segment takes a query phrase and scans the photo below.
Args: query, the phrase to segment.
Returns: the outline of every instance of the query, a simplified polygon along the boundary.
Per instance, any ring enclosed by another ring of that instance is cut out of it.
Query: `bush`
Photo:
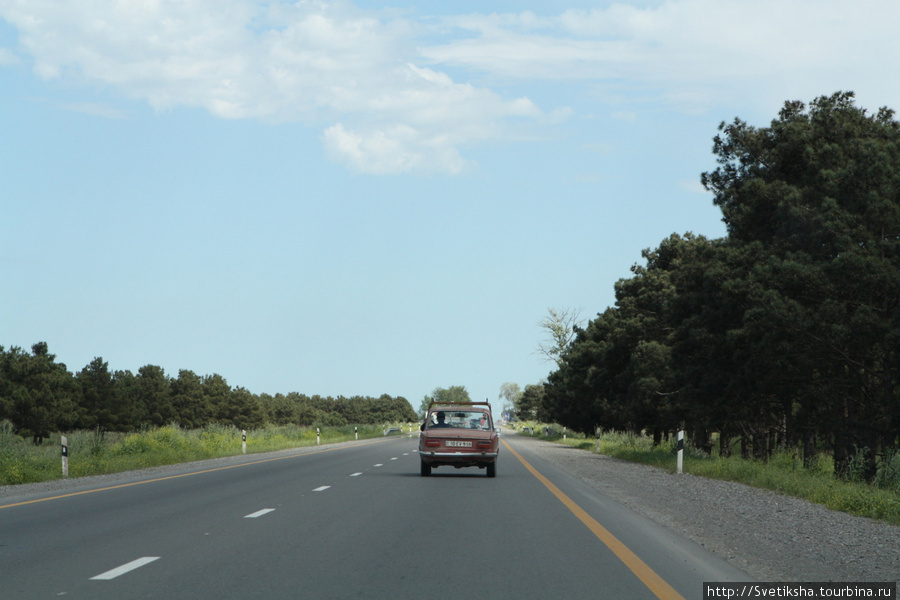
[[[875,485],[881,489],[900,493],[900,451],[888,451],[879,462],[879,468],[876,476]]]

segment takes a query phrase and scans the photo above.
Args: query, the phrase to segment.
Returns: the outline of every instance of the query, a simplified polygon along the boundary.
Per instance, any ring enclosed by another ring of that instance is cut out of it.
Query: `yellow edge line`
[[[680,594],[658,575],[619,540],[530,464],[503,439],[503,445],[581,521],[647,586],[654,595],[661,600],[686,600]]]
[[[321,453],[346,448],[351,446],[339,446],[291,455],[265,459],[244,463],[208,469],[200,471],[145,480],[129,483],[70,493],[32,500],[12,504],[0,505],[0,510],[13,507],[39,503],[48,501],[94,493],[180,478],[247,466]],[[352,446],[353,447],[383,442],[377,439]]]

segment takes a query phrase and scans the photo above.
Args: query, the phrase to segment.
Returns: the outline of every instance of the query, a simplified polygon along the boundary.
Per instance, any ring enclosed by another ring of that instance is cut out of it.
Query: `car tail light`
[[[440,440],[430,439],[429,439],[425,441],[425,446],[428,447],[439,447],[441,444]]]
[[[477,448],[479,448],[490,449],[492,446],[490,441],[486,440],[482,440],[477,442]]]

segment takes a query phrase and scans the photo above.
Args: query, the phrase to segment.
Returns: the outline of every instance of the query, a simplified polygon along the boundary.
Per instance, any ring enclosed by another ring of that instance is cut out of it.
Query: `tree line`
[[[406,398],[383,395],[377,398],[356,396],[335,398],[298,394],[256,395],[241,387],[233,388],[218,374],[200,376],[189,370],[180,370],[177,377],[169,377],[161,367],[153,365],[142,366],[136,374],[129,371],[110,371],[107,363],[98,357],[74,375],[50,353],[46,341],[33,344],[30,353],[18,347],[0,348],[0,421],[9,420],[20,434],[30,436],[38,443],[52,432],[91,429],[127,432],[147,427],[158,427],[174,423],[186,428],[200,428],[210,424],[222,424],[245,429],[257,428],[268,424],[309,426],[313,425],[338,426],[349,424],[373,424],[389,422],[416,421],[416,413]]]
[[[436,387],[430,394],[423,397],[418,409],[418,416],[420,420],[425,418],[429,406],[431,402],[439,403],[472,402],[469,393],[464,386],[451,386],[447,388]]]
[[[887,107],[872,115],[856,105],[853,92],[842,92],[805,103],[788,101],[769,127],[756,128],[739,119],[721,125],[712,149],[719,167],[701,177],[728,225],[726,238],[674,234],[643,254],[644,264],[632,266],[632,276],[615,283],[615,304],[575,331],[575,339],[565,346],[545,384],[526,387],[516,404],[519,412],[593,435],[596,428],[652,432],[656,442],[685,425],[697,446],[709,452],[716,432],[723,457],[739,450],[744,457],[766,459],[778,448],[795,448],[809,466],[823,449],[833,455],[836,476],[847,477],[852,463],[869,482],[900,448],[900,127]]]

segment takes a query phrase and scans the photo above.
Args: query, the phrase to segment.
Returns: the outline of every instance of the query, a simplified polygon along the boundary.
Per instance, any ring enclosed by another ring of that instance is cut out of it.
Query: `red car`
[[[429,405],[425,420],[420,429],[419,448],[422,476],[429,476],[433,468],[443,466],[485,468],[487,477],[496,477],[496,463],[499,452],[499,435],[493,424],[490,404],[486,402],[463,402],[438,404],[433,402]]]

